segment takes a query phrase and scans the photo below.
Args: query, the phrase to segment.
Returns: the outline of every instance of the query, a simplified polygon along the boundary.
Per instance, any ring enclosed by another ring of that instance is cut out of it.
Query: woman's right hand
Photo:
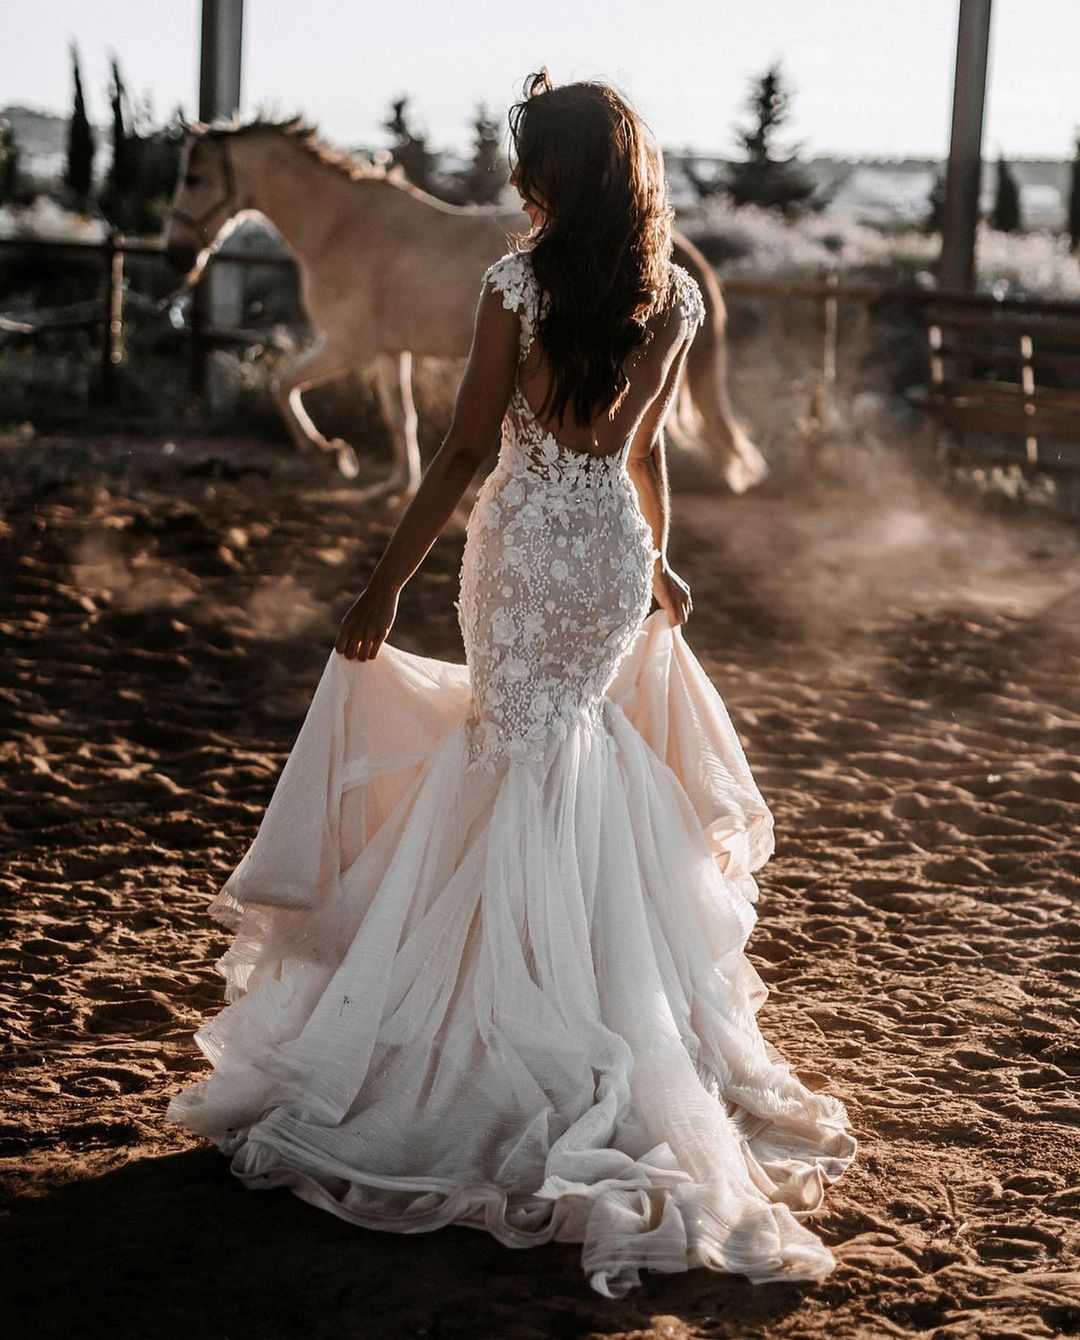
[[[684,624],[692,611],[692,603],[689,586],[667,563],[666,559],[657,559],[653,582],[653,594],[660,607],[668,611],[671,626]]]
[[[396,617],[399,594],[399,590],[384,585],[374,578],[353,603],[341,622],[335,644],[335,650],[349,660],[369,660],[375,658]]]

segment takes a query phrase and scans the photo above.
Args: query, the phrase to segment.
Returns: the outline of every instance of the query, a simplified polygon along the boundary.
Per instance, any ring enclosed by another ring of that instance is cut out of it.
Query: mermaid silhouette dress
[[[504,419],[498,463],[482,484],[468,525],[457,606],[467,665],[418,656],[385,643],[374,660],[353,663],[332,652],[252,846],[207,910],[236,935],[219,963],[228,1003],[193,1035],[213,1070],[170,1100],[166,1119],[212,1140],[249,1188],[289,1187],[298,1197],[361,1226],[420,1233],[453,1223],[484,1229],[512,1248],[555,1240],[582,1243],[581,1264],[594,1290],[616,1298],[640,1283],[640,1270],[675,1272],[703,1266],[757,1281],[823,1278],[836,1264],[830,1250],[804,1223],[856,1152],[842,1102],[806,1088],[760,1032],[755,1017],[768,991],[743,951],[756,918],[756,872],[773,852],[773,823],[721,698],[665,610],[648,615],[655,549],[625,466],[631,443],[610,457],[574,453],[541,429],[517,385]],[[520,316],[520,362],[529,350],[544,303],[527,250],[497,260],[483,277]],[[701,291],[687,271],[675,266],[677,302],[691,328],[705,319]]]

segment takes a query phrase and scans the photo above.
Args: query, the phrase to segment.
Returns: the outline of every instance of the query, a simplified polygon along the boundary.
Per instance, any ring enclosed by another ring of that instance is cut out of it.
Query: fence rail
[[[99,362],[102,402],[107,405],[115,398],[115,371],[124,356],[125,312],[135,296],[125,292],[124,269],[125,257],[138,256],[167,261],[161,239],[134,237],[115,232],[99,242],[35,238],[0,238],[0,254],[11,251],[30,258],[83,257],[101,269],[103,281],[100,297],[50,310],[49,314],[0,313],[0,334],[31,336],[50,330],[99,328],[101,337]],[[238,328],[215,328],[204,319],[202,303],[193,302],[190,326],[175,333],[190,345],[190,383],[194,388],[204,385],[206,358],[211,349],[268,340],[266,333]],[[218,254],[211,258],[209,265],[248,265],[296,269],[292,256],[231,254]],[[143,299],[145,307],[162,309],[169,298],[157,303]],[[172,298],[184,291],[179,284]]]
[[[1056,326],[1072,318],[1080,332],[1080,302],[1032,300],[953,291],[910,285],[863,282],[841,283],[835,271],[825,270],[816,278],[794,280],[736,277],[721,280],[724,294],[735,297],[810,301],[818,307],[819,361],[816,372],[815,413],[821,412],[837,379],[839,304],[869,305],[893,301],[922,309],[945,304],[954,312],[969,310],[975,322],[989,314],[1014,314],[1021,322],[1053,317]],[[0,335],[32,335],[44,330],[101,326],[101,386],[106,404],[115,392],[115,369],[123,359],[125,306],[132,298],[124,293],[124,260],[130,256],[154,257],[166,261],[161,239],[129,236],[114,232],[100,242],[23,238],[0,238],[0,253],[13,250],[28,256],[84,256],[100,265],[104,280],[100,299],[72,305],[38,321],[26,313],[0,313]],[[192,387],[203,385],[207,353],[213,348],[267,340],[267,335],[251,330],[213,328],[205,319],[201,302],[192,303],[191,325],[180,333],[189,341]],[[207,264],[296,268],[292,256],[215,253]],[[1080,366],[1080,353],[1060,355],[1068,367]]]

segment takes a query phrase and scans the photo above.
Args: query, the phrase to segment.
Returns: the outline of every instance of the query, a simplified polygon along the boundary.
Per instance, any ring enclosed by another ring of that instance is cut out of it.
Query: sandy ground
[[[878,470],[874,485],[770,483],[750,497],[677,496],[672,555],[693,586],[696,610],[685,634],[725,697],[778,826],[778,851],[765,870],[752,958],[772,988],[760,1024],[811,1084],[841,1095],[856,1125],[861,1154],[814,1223],[840,1261],[823,1284],[760,1286],[704,1271],[647,1278],[625,1301],[608,1302],[587,1287],[573,1244],[515,1252],[465,1227],[411,1237],[358,1230],[282,1191],[246,1191],[214,1150],[161,1120],[169,1096],[207,1066],[190,1035],[223,1001],[213,963],[228,941],[203,908],[249,842],[315,685],[338,619],[389,535],[390,514],[361,510],[329,467],[274,445],[119,440],[3,443],[2,845],[11,937],[1,961],[8,1040],[3,1120],[5,1311],[21,1337],[450,1337],[1041,1337],[1080,1332],[1078,1232],[1076,903],[1080,869],[1080,535],[1060,520],[947,496],[912,474]],[[461,537],[445,537],[405,594],[392,641],[425,654],[463,660],[453,609]]]

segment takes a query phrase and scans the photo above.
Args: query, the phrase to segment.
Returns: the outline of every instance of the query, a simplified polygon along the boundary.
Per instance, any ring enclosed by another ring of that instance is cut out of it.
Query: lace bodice
[[[601,739],[606,689],[648,609],[657,550],[625,467],[632,437],[617,451],[600,457],[566,448],[537,422],[517,380],[503,422],[499,461],[480,489],[468,526],[457,606],[474,693],[470,726],[470,767],[493,767],[503,757],[518,761],[540,758],[551,741],[565,738],[569,728],[587,729]],[[509,253],[489,267],[482,280],[502,294],[504,306],[520,314],[519,368],[530,348],[548,301],[536,283],[528,251]],[[688,322],[701,325],[705,306],[697,284],[684,268],[675,266],[676,297]]]
[[[549,295],[541,290],[535,278],[531,260],[531,248],[516,252],[509,252],[488,268],[482,280],[502,295],[503,306],[520,315],[518,368],[523,364],[534,342],[539,323],[549,308]],[[521,388],[520,379],[516,379],[504,426],[504,443],[507,436],[516,437],[534,457],[543,450],[545,442],[570,455],[536,420]],[[705,320],[705,306],[698,284],[684,267],[672,262],[673,300],[688,327],[695,332]],[[629,440],[624,445],[624,452],[629,446]]]
[[[535,278],[531,262],[531,249],[527,248],[520,251],[507,253],[484,271],[483,284],[490,284],[502,295],[504,308],[520,313],[519,365],[524,361],[533,342],[539,321],[546,313],[549,305],[548,295],[540,290]],[[704,322],[706,311],[699,285],[683,266],[670,261],[673,284],[673,303],[680,308],[688,325],[695,330]]]

